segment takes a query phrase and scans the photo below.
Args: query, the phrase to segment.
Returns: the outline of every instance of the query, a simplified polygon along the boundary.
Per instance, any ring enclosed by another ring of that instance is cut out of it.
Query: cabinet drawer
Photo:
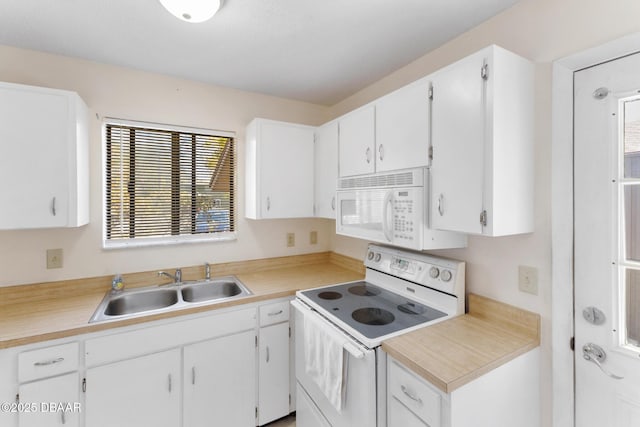
[[[18,379],[20,383],[61,374],[74,371],[78,369],[79,359],[79,348],[77,342],[23,352],[18,355]]]
[[[389,373],[389,393],[413,412],[429,425],[433,427],[440,426],[441,410],[441,398],[440,394],[431,388],[427,383],[399,365],[396,361],[391,361]]]
[[[262,306],[259,308],[260,314],[260,326],[265,326],[278,323],[289,320],[289,311],[290,301],[283,301],[281,302],[275,303]]]

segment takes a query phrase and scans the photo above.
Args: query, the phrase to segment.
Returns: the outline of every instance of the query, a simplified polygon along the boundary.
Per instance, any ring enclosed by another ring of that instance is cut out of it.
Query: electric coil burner
[[[379,345],[382,339],[441,320],[451,316],[464,313],[464,263],[457,261],[434,257],[424,254],[375,245],[370,245],[366,261],[366,280],[341,284],[298,292],[298,297],[313,308],[366,345],[371,348]]]

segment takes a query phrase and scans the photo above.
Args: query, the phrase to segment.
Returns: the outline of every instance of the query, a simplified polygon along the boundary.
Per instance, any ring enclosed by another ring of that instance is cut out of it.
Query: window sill
[[[214,234],[177,236],[166,237],[140,238],[132,240],[103,240],[103,249],[108,250],[124,249],[128,248],[168,246],[198,243],[211,243],[231,241],[237,240],[237,232],[223,232]]]

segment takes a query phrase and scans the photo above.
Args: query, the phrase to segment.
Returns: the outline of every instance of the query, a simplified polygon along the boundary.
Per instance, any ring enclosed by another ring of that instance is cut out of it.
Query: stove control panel
[[[456,295],[461,291],[464,295],[465,266],[464,262],[437,257],[418,252],[414,252],[371,244],[368,250],[365,261],[366,267],[422,285],[448,293]]]

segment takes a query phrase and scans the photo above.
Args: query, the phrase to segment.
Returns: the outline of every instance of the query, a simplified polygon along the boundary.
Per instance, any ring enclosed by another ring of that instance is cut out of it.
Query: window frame
[[[232,241],[237,240],[237,163],[236,132],[157,123],[105,117],[102,122],[101,130],[102,152],[101,184],[102,248],[106,250],[115,249],[173,245],[196,243],[206,243]],[[211,233],[205,233],[124,239],[111,240],[107,238],[107,171],[107,142],[106,131],[108,125],[147,128],[161,131],[191,133],[212,136],[232,138],[233,142],[232,146],[234,163],[232,177],[234,185],[232,208],[229,213],[234,219],[234,230]]]

